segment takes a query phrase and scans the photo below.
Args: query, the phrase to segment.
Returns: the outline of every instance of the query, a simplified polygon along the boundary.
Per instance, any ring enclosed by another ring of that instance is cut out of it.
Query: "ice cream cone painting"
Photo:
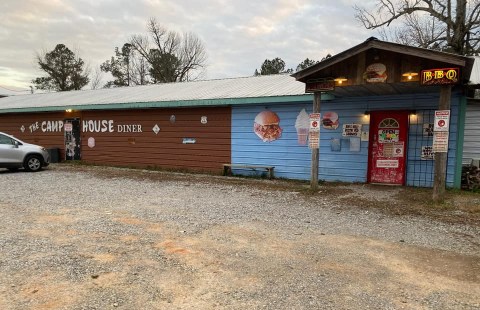
[[[297,132],[297,136],[298,144],[301,145],[307,145],[307,141],[309,130],[309,116],[305,110],[306,109],[302,109],[298,115],[296,119],[295,126]]]

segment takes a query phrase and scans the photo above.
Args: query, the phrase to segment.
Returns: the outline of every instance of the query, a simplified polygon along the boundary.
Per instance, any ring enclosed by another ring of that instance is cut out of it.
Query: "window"
[[[379,128],[398,128],[400,127],[398,122],[396,119],[390,118],[386,118],[381,121],[379,125]]]
[[[12,139],[11,138],[0,134],[0,144],[8,144],[12,145],[14,144]]]

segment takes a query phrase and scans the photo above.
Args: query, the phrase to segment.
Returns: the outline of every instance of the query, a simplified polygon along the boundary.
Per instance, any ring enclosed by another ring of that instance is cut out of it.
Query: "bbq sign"
[[[459,68],[445,68],[443,69],[433,69],[425,70],[421,71],[421,85],[450,85],[458,83],[460,73]]]
[[[305,83],[306,87],[305,92],[308,93],[327,91],[333,91],[335,88],[335,81],[332,79],[318,79],[314,80],[309,80]]]

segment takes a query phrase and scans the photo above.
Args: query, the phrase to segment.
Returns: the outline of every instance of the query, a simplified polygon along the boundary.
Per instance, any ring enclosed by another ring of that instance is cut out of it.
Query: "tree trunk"
[[[457,0],[455,21],[454,29],[452,29],[453,33],[450,44],[453,48],[453,52],[460,55],[465,55],[466,51],[466,39],[467,33],[465,24],[466,20],[466,12],[467,0]]]

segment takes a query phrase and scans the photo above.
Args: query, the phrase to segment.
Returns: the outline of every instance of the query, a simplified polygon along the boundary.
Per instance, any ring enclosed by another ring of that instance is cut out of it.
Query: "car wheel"
[[[26,171],[34,172],[39,171],[42,167],[42,163],[41,158],[37,155],[31,155],[29,156],[28,156],[24,164],[24,167]]]

